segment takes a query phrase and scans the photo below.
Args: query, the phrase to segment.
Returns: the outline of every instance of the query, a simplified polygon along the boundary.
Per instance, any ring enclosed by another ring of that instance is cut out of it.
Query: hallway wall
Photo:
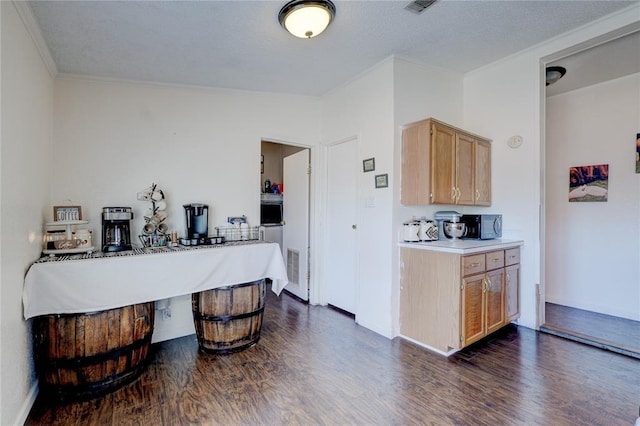
[[[640,257],[640,174],[635,174],[635,152],[636,134],[640,132],[640,73],[547,98],[546,121],[547,126],[546,143],[546,301],[563,305],[636,320],[640,320],[640,277],[638,269]],[[568,202],[569,167],[609,164],[608,202]]]

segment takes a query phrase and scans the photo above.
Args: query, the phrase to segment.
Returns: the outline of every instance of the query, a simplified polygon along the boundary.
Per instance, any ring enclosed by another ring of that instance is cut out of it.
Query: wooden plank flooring
[[[544,331],[571,339],[586,342],[590,344],[640,359],[640,321],[636,321],[551,303],[547,302],[545,306],[545,323],[540,329]]]
[[[637,417],[640,401],[640,361],[635,359],[521,327],[509,326],[448,359],[401,339],[389,340],[355,324],[352,319],[331,309],[303,304],[286,295],[276,297],[269,291],[261,338],[256,346],[232,355],[212,355],[199,352],[194,335],[153,345],[150,365],[137,381],[104,397],[84,402],[58,404],[39,396],[28,418],[26,425],[389,425],[632,425]]]

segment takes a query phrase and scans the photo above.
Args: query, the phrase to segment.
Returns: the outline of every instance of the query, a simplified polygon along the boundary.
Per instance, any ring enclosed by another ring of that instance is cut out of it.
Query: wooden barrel
[[[256,344],[260,337],[266,293],[266,284],[264,279],[259,281],[223,287],[192,294],[192,309],[197,338],[201,350],[212,353],[230,353],[240,351]]]
[[[155,305],[153,301],[104,311],[90,313],[45,315],[34,318],[33,327],[35,364],[42,391],[55,396],[62,400],[81,400],[93,398],[114,390],[132,381],[139,376],[145,367],[154,325]]]

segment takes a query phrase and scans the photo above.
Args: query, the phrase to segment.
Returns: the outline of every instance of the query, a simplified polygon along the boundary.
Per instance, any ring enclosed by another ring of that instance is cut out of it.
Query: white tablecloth
[[[272,290],[278,295],[288,283],[286,269],[279,246],[274,243],[257,242],[249,244],[200,248],[196,250],[170,251],[159,253],[56,261],[32,264],[26,275],[23,293],[24,319],[47,314],[94,312],[183,295],[219,287],[249,282],[265,278],[273,279]]]

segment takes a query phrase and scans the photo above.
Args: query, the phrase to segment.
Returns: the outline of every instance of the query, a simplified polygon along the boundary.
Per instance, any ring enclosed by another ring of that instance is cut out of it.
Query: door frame
[[[547,64],[622,37],[640,31],[640,26],[637,22],[600,35],[543,57],[539,58],[540,100],[539,110],[540,116],[539,130],[540,134],[540,175],[539,232],[539,284],[536,284],[536,316],[535,329],[539,331],[541,326],[545,324],[546,308],[545,310],[546,298],[546,205],[546,149],[547,145],[546,136],[546,106],[547,102],[546,91],[546,68]]]
[[[292,146],[307,149],[309,149],[311,174],[310,173],[309,186],[309,250],[308,257],[310,277],[309,282],[309,304],[318,304],[317,298],[318,266],[318,255],[319,251],[318,238],[318,203],[317,196],[313,195],[319,193],[317,182],[318,177],[316,172],[319,168],[318,157],[321,155],[319,147],[301,143],[292,142],[280,139],[266,137],[262,137],[259,142],[268,142],[276,144]]]
[[[357,136],[352,136],[326,145],[326,173],[324,181],[326,186],[325,195],[325,201],[324,222],[328,225],[329,207],[329,190],[328,186],[329,176],[329,170],[330,166],[328,153],[330,148],[346,143],[355,143],[355,156],[356,163],[354,167],[357,172],[358,168],[358,159],[361,158],[360,151],[360,138]],[[353,314],[357,318],[358,312],[360,289],[360,260],[358,246],[359,248],[359,229],[356,228],[356,234],[354,244],[355,251],[354,256],[354,265],[355,293],[354,310]],[[360,221],[361,215],[361,207],[358,201],[361,191],[360,180],[359,178],[360,174],[356,173],[355,183],[354,181],[356,195],[355,206],[355,222],[356,227]],[[325,254],[325,258],[328,258],[328,254],[330,249],[327,238],[324,242]],[[328,304],[328,291],[323,291],[324,300],[324,304]],[[323,286],[324,290],[329,286]],[[324,235],[329,234],[325,231]],[[327,263],[326,268],[330,267]]]
[[[324,282],[326,275],[324,271],[328,268],[327,261],[327,254],[330,248],[328,246],[328,240],[325,236],[324,228],[328,222],[328,173],[329,169],[328,152],[330,147],[343,143],[355,140],[357,145],[357,155],[360,156],[361,138],[360,134],[353,134],[349,136],[323,145],[319,147],[318,164],[318,172],[315,177],[320,192],[317,193],[318,204],[317,217],[321,219],[321,223],[318,223],[317,231],[318,243],[317,248],[321,251],[316,253],[317,267],[316,271],[316,276],[319,282]],[[310,295],[316,304],[324,305],[328,305],[326,286],[318,285]],[[358,255],[356,255],[356,304],[355,315],[357,320],[358,310],[358,302],[360,290],[360,260]],[[358,222],[361,217],[361,207],[359,203],[356,203],[356,217]],[[356,179],[356,191],[358,195],[361,191],[360,180]],[[359,244],[358,234],[356,235],[356,248]]]

